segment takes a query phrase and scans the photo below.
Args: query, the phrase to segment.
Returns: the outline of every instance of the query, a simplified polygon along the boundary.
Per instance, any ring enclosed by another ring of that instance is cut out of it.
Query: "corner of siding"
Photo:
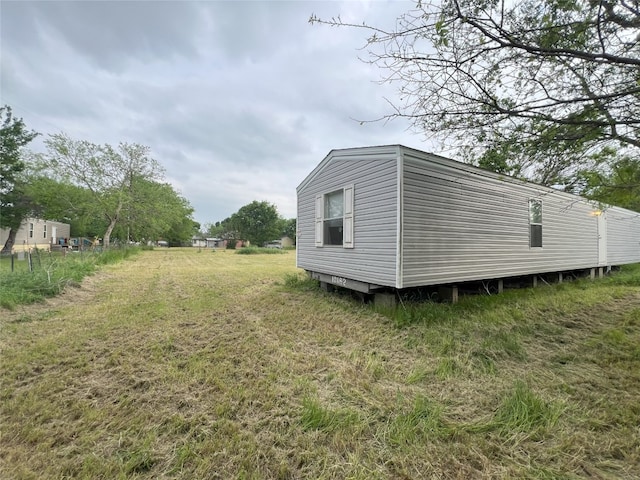
[[[397,227],[396,250],[396,277],[395,282],[396,288],[403,288],[403,264],[402,260],[403,244],[403,209],[404,205],[403,192],[403,176],[404,165],[403,152],[401,147],[398,147],[396,158],[397,166],[397,183],[397,212],[396,217]]]

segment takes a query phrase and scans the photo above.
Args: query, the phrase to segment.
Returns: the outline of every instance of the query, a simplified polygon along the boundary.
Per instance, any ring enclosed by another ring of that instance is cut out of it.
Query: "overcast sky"
[[[397,143],[433,152],[434,146],[408,129],[409,125],[401,120],[361,124],[353,119],[375,119],[391,111],[384,97],[394,100],[394,88],[378,84],[382,71],[359,60],[368,34],[362,30],[308,24],[311,13],[324,18],[340,15],[343,21],[388,26],[402,13],[410,9],[414,2],[387,1],[309,2],[304,1],[210,2],[110,1],[106,2],[16,1],[1,0],[0,5],[0,97],[28,127],[46,135],[65,131],[71,138],[99,143],[135,142],[150,146],[153,157],[164,166],[166,179],[195,209],[194,218],[203,225],[222,220],[253,200],[275,203],[282,217],[296,217],[296,187],[331,149]],[[35,151],[43,148],[41,139],[31,143]]]

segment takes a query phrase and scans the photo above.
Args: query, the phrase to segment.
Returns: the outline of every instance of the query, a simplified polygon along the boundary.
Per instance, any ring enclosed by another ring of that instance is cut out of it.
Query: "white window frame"
[[[529,248],[534,249],[539,249],[543,247],[543,204],[542,200],[538,199],[529,199],[528,204],[529,228]],[[540,245],[533,245],[533,226],[539,226],[540,234]],[[539,204],[539,221],[534,221],[532,207],[535,204]]]
[[[354,248],[354,185],[349,185],[342,188],[335,189],[316,196],[315,201],[315,246],[318,247],[328,246],[349,249]],[[343,213],[342,217],[343,225],[343,234],[342,245],[325,245],[324,239],[325,221],[334,220],[325,218],[325,204],[327,196],[340,191],[342,189],[343,197]]]
[[[34,234],[34,224],[30,222],[29,225],[29,238],[33,238]]]
[[[47,226],[46,222],[43,226],[43,238],[46,239],[47,239]]]

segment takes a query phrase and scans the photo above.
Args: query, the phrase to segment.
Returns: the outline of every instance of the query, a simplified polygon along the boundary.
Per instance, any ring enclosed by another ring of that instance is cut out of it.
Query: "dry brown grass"
[[[602,282],[577,288],[548,289],[483,305],[444,306],[441,315],[398,328],[395,321],[345,297],[283,286],[285,275],[295,273],[294,254],[262,256],[180,249],[150,251],[120,264],[107,267],[75,289],[43,305],[1,312],[1,397],[0,478],[622,478],[640,478],[640,346],[640,296],[636,286]]]

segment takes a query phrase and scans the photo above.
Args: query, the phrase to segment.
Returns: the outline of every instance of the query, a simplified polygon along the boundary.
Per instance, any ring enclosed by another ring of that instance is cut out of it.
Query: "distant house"
[[[193,236],[195,237],[192,237],[192,247],[202,248],[206,248],[207,246],[207,241],[205,238],[197,237]]]
[[[13,251],[25,251],[34,248],[50,250],[52,245],[68,246],[70,235],[70,225],[65,223],[54,221],[35,218],[27,218],[23,222],[16,235]],[[5,244],[9,236],[10,229],[4,228],[0,230],[0,248]]]
[[[209,248],[226,248],[226,240],[224,240],[220,238],[206,238],[206,247]]]

